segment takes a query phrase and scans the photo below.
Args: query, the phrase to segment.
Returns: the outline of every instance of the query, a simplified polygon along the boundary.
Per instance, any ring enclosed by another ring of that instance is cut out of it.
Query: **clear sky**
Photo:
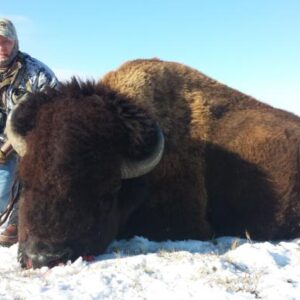
[[[220,81],[260,100],[296,113],[300,115],[300,0],[105,0],[75,0],[71,1],[57,0],[44,1],[30,0],[0,0],[0,15],[12,19],[16,26],[19,37],[21,50],[41,60],[54,70],[60,79],[69,78],[72,74],[87,77],[99,78],[108,71],[116,68],[122,63],[130,59],[155,57],[187,64]]]

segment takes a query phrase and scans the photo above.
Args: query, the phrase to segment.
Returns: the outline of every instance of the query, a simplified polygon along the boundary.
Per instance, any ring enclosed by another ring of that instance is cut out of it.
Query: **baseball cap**
[[[11,40],[17,40],[17,35],[16,30],[12,22],[9,20],[5,18],[1,18],[0,16],[0,35],[7,38]]]

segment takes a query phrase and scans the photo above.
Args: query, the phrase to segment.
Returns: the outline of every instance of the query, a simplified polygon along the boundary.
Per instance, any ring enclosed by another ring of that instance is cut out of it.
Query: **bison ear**
[[[30,93],[26,93],[20,100],[20,102],[18,103],[10,114],[8,120],[11,129],[15,134],[20,136],[25,137],[30,130],[35,127],[36,117],[37,113],[39,109],[43,104],[47,102],[46,99],[46,95],[42,93],[35,93],[37,94]]]

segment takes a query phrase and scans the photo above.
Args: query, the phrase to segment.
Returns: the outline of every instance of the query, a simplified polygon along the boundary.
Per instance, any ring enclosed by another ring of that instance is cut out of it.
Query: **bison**
[[[127,62],[118,69],[109,73],[98,83],[73,79],[60,87],[59,91],[49,90],[47,94],[38,93],[30,95],[15,108],[7,123],[7,135],[21,157],[19,168],[20,179],[23,185],[19,210],[19,259],[23,267],[51,266],[81,256],[102,254],[112,240],[139,235],[155,240],[195,239],[204,240],[223,235],[245,236],[246,231],[253,239],[264,240],[300,237],[300,119],[293,114],[271,107],[214,80],[194,69],[178,63],[150,59]]]

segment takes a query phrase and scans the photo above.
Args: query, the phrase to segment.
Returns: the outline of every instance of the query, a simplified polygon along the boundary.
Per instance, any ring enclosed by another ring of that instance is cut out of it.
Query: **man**
[[[18,102],[22,99],[25,94],[29,92],[43,91],[48,87],[56,87],[58,82],[53,72],[43,63],[23,52],[19,51],[19,44],[17,34],[14,25],[10,20],[0,17],[0,212],[2,212],[8,204],[9,200],[17,164],[17,156],[14,152],[10,144],[6,139],[4,132],[7,116]],[[17,242],[17,207],[15,207],[9,219],[7,228],[0,234],[0,245],[9,246]]]

